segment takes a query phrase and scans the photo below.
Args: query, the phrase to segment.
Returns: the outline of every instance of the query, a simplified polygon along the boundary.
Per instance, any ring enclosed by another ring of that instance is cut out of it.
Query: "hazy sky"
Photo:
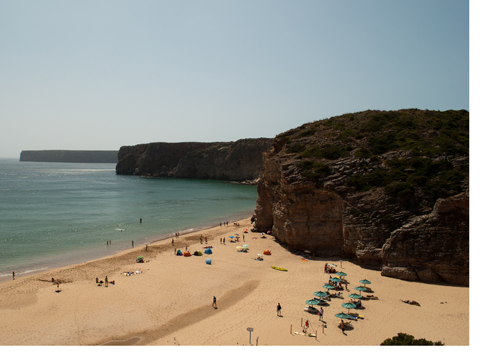
[[[307,122],[342,114],[370,109],[389,110],[412,108],[440,110],[469,108],[469,5],[467,0],[329,0],[145,1],[64,1],[0,1],[0,157],[18,157],[22,150],[56,149],[115,150],[121,146],[150,142],[215,141],[234,141],[242,138],[271,137]]]

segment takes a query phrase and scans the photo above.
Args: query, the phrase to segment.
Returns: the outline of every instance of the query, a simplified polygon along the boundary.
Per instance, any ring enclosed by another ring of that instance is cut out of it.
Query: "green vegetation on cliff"
[[[411,208],[415,208],[424,200],[432,207],[436,199],[452,196],[462,191],[468,184],[469,168],[468,164],[469,144],[469,112],[464,110],[435,111],[412,109],[395,111],[367,111],[339,116],[306,124],[277,136],[276,141],[282,144],[286,154],[292,155],[299,160],[300,175],[306,180],[315,182],[317,187],[323,187],[328,177],[332,175],[331,166],[346,158],[359,160],[353,165],[353,171],[344,184],[361,192],[381,187],[392,201],[402,201]]]

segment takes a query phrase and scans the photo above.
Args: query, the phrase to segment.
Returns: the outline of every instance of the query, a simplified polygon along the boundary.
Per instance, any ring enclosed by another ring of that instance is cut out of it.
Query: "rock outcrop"
[[[43,162],[57,162],[80,163],[116,163],[117,161],[118,151],[95,151],[55,150],[42,150],[38,151],[28,150],[23,150],[20,155],[20,161]]]
[[[257,200],[255,231],[271,230],[277,240],[296,250],[310,250],[320,256],[349,256],[363,266],[380,270],[387,276],[430,282],[444,281],[464,285],[468,284],[469,269],[468,176],[468,111],[437,112],[409,109],[392,112],[370,111],[345,115],[304,125],[277,136],[264,154],[263,172],[257,187],[259,196]]]
[[[192,142],[188,143],[153,143],[121,147],[117,167],[117,174],[130,175],[143,175],[161,177],[204,179],[235,181],[255,180],[259,177],[262,167],[262,154],[270,145],[272,139],[260,138],[258,139],[244,139],[233,142],[201,143]]]

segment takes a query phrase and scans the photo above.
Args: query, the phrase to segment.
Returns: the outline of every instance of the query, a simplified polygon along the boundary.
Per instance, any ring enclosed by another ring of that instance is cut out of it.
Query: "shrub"
[[[435,342],[430,341],[423,338],[419,339],[415,339],[414,336],[404,333],[398,333],[398,335],[393,337],[394,338],[389,338],[383,341],[380,345],[430,345],[441,346],[445,345],[443,343],[439,341]]]
[[[394,149],[398,147],[395,141],[395,134],[390,132],[388,133],[384,133],[377,137],[371,137],[367,140],[370,147],[371,152],[376,155],[382,154]]]
[[[307,145],[303,144],[295,143],[297,144],[293,144],[287,147],[286,153],[298,153],[304,151],[306,146]]]
[[[372,155],[372,153],[367,149],[363,147],[362,147],[354,153],[355,156],[361,158],[370,158]]]
[[[413,194],[413,189],[412,185],[406,182],[397,182],[399,183],[390,184],[386,186],[385,186],[384,190],[386,195],[394,199],[400,194],[407,195]]]

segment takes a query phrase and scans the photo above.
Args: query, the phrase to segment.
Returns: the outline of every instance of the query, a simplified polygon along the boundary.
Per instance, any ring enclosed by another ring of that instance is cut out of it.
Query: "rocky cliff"
[[[85,151],[63,150],[51,150],[31,151],[27,150],[20,153],[20,161],[43,162],[59,162],[82,163],[116,163],[117,159],[118,151]]]
[[[270,146],[272,139],[261,138],[257,139],[244,139],[233,142],[199,143],[192,142],[188,143],[154,143],[131,146],[124,146],[120,148],[117,166],[117,174],[140,175],[163,177],[206,179],[236,181],[253,180],[259,178],[262,167],[262,153]]]
[[[425,111],[414,109],[395,111],[368,111],[340,116],[307,124],[277,136],[264,154],[263,172],[259,182],[255,231],[271,230],[277,239],[295,249],[312,251],[321,256],[348,256],[358,261],[361,265],[382,270],[382,274],[409,280],[436,282],[442,281],[465,285],[469,282],[469,245],[468,198],[469,158],[468,147],[469,115],[467,111]]]

